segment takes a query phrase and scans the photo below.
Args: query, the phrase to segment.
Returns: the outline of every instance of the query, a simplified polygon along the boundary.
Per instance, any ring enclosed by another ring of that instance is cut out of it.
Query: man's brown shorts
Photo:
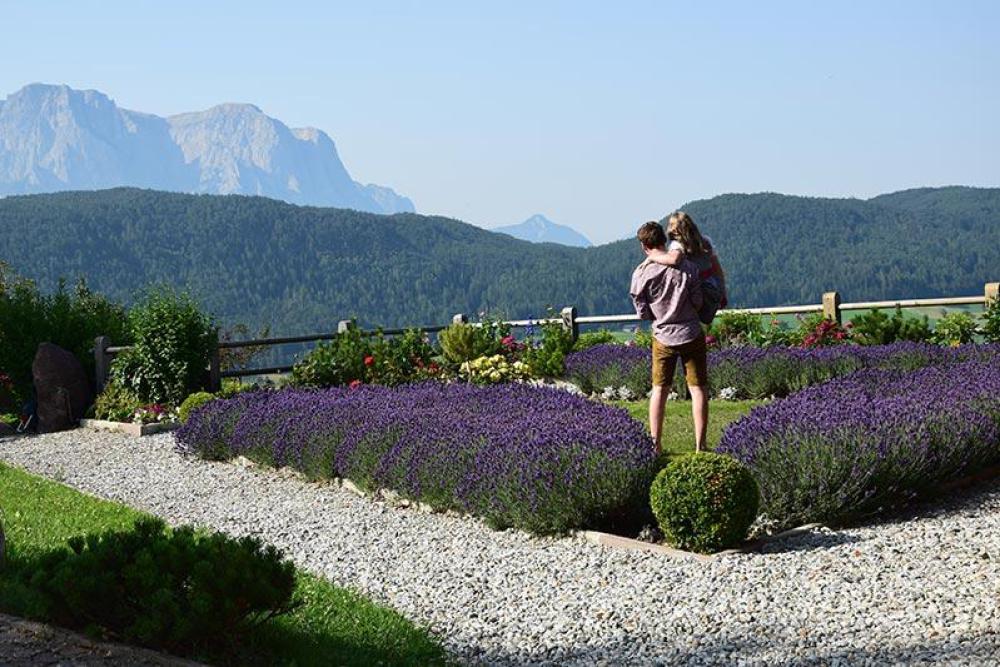
[[[681,345],[673,346],[664,345],[654,338],[652,349],[652,386],[671,386],[674,377],[678,357],[682,360],[684,366],[686,379],[688,386],[702,387],[708,384],[706,339],[704,335],[700,335],[697,339]]]

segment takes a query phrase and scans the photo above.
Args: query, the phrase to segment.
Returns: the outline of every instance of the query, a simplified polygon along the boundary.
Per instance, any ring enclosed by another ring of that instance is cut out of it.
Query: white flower
[[[737,396],[737,389],[734,387],[725,387],[718,392],[718,398],[722,400],[735,400]]]
[[[618,390],[618,395],[621,400],[634,400],[635,396],[632,390],[626,385],[622,385]]]
[[[679,399],[679,396],[677,392],[673,391],[671,391],[667,396],[666,400],[671,401],[675,401]]]
[[[601,394],[601,398],[605,400],[613,400],[617,397],[617,393],[614,387],[608,386],[603,389]]]

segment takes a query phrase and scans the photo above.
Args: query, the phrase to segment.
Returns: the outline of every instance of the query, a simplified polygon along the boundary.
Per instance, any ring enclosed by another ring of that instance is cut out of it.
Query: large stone
[[[33,363],[32,370],[37,402],[38,432],[46,433],[74,428],[92,401],[92,394],[90,383],[80,362],[73,354],[51,343],[40,343]]]

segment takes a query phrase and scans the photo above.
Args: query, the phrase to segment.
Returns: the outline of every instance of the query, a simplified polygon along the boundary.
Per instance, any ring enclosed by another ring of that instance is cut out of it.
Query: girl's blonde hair
[[[676,211],[668,217],[668,235],[670,239],[678,241],[683,247],[685,254],[694,257],[710,252],[711,248],[702,235],[690,215],[682,211]]]

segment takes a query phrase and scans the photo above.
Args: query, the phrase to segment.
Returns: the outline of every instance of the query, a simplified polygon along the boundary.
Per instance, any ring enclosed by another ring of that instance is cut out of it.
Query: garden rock
[[[32,367],[33,379],[37,397],[38,430],[41,434],[74,428],[83,416],[93,397],[89,381],[81,363],[72,353],[51,343],[40,343]]]
[[[16,429],[4,422],[0,422],[0,438],[12,436],[16,434]]]

